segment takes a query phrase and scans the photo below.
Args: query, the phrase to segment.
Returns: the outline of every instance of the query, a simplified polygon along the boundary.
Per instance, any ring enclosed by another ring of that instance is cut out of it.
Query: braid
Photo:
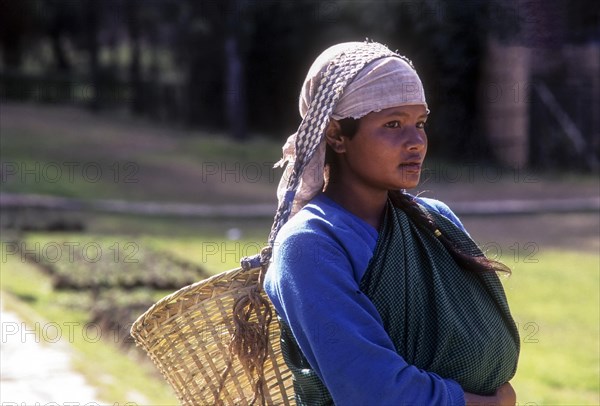
[[[397,191],[390,191],[389,196],[392,204],[404,211],[417,226],[434,234],[448,251],[459,266],[469,271],[477,272],[488,271],[495,271],[504,272],[510,274],[510,269],[505,265],[500,262],[490,259],[484,256],[475,256],[464,253],[449,239],[445,235],[440,233],[434,219],[419,207],[414,198],[407,194]]]

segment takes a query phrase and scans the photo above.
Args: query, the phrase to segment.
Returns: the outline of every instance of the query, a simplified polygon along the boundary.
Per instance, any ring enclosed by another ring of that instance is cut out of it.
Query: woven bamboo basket
[[[247,261],[242,261],[242,267],[231,270],[185,287],[159,300],[133,323],[131,333],[137,344],[144,349],[174,390],[182,405],[248,405],[254,397],[252,376],[228,349],[234,329],[233,320],[233,306],[237,298],[248,293],[258,282],[261,268]],[[264,366],[265,400],[268,405],[290,405],[295,403],[291,373],[285,363],[281,352],[279,327],[275,319],[270,325],[268,354]]]

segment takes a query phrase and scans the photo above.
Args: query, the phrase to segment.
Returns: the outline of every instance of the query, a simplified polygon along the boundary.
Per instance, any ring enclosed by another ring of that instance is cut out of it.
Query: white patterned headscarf
[[[397,106],[408,105],[424,105],[427,109],[423,86],[410,60],[392,51],[382,44],[371,42],[349,42],[332,46],[323,52],[315,61],[309,70],[300,94],[299,108],[302,121],[297,132],[291,135],[283,147],[283,158],[275,166],[286,166],[277,191],[279,205],[269,240],[272,245],[281,226],[319,192],[323,189],[326,145],[324,134],[330,119],[338,120],[350,117],[358,119],[370,113]]]

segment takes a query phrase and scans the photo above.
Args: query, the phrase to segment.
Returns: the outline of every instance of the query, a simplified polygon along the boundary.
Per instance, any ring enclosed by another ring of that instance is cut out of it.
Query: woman
[[[379,43],[341,43],[322,52],[309,71],[300,95],[301,126],[285,145],[283,162],[288,164],[279,188],[280,205],[270,239],[274,253],[263,285],[281,320],[283,354],[294,376],[297,404],[382,405],[404,405],[515,404],[515,394],[508,382],[516,371],[520,340],[495,270],[507,270],[500,264],[485,258],[449,208],[437,200],[412,197],[403,191],[417,186],[428,143],[424,128],[429,112],[420,79],[409,61]]]

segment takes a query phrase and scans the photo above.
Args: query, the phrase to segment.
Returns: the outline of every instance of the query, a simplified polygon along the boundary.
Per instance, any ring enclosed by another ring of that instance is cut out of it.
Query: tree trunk
[[[580,45],[564,45],[562,51],[566,66],[566,74],[564,80],[564,84],[567,95],[575,95],[567,104],[563,106],[572,119],[582,135],[585,143],[585,150],[581,157],[588,169],[598,170],[600,159],[600,117],[598,113],[600,109],[600,45],[591,43]]]
[[[529,79],[530,49],[521,46],[507,45],[491,40],[488,41],[487,54],[485,58],[480,93],[480,103],[482,107],[483,127],[493,153],[500,164],[515,168],[525,167],[528,163],[529,147],[528,149],[530,84]]]
[[[225,104],[228,123],[230,132],[235,139],[242,140],[246,138],[246,127],[244,87],[243,67],[239,50],[238,41],[234,33],[225,40],[226,70],[226,85]]]
[[[99,11],[98,2],[95,0],[88,0],[85,5],[86,7],[86,31],[87,47],[89,55],[89,69],[92,86],[92,91],[91,98],[89,105],[90,109],[95,111],[100,109],[100,100],[101,86],[98,55],[99,47],[97,35],[98,31],[98,15]]]
[[[139,42],[140,33],[139,16],[137,11],[138,5],[138,0],[128,0],[126,3],[127,27],[130,39],[131,53],[131,59],[129,69],[129,78],[132,90],[131,110],[133,114],[142,114],[144,109],[143,102],[143,91],[141,77],[140,50],[140,40]]]

